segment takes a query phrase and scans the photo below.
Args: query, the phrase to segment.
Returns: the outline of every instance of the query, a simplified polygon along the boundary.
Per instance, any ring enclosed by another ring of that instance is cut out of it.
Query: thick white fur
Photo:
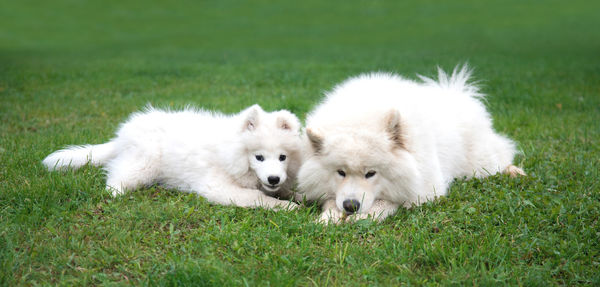
[[[270,208],[292,206],[296,204],[274,198],[274,195],[289,196],[299,168],[301,152],[300,124],[296,116],[287,111],[265,112],[257,104],[235,115],[227,115],[189,108],[181,111],[167,111],[149,108],[142,112],[133,114],[120,128],[115,137],[107,143],[96,145],[73,146],[54,152],[44,159],[43,163],[51,170],[80,167],[88,163],[104,167],[107,173],[107,187],[115,196],[127,191],[154,184],[189,192],[194,192],[214,203],[247,207],[261,206]],[[280,177],[277,184],[269,184],[269,176]],[[257,160],[257,155],[264,157],[262,161]],[[283,161],[281,155],[286,157]]]
[[[335,87],[307,117],[306,143],[312,147],[312,153],[306,157],[298,176],[300,193],[308,199],[321,201],[323,209],[322,221],[326,222],[374,217],[380,220],[394,213],[400,205],[407,207],[420,204],[446,194],[448,186],[455,177],[483,177],[507,170],[511,175],[524,174],[522,170],[512,165],[516,145],[509,139],[493,130],[491,117],[480,100],[482,96],[474,85],[469,83],[470,72],[466,66],[459,70],[455,69],[450,77],[440,70],[438,80],[421,77],[422,82],[416,82],[388,73],[364,74],[347,80]],[[348,217],[342,204],[347,200],[357,200],[361,205],[354,215]],[[346,176],[341,176],[338,171],[342,171]],[[365,176],[370,172],[375,172],[370,176]]]

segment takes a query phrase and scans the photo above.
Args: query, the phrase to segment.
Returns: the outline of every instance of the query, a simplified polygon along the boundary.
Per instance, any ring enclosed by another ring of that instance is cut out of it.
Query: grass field
[[[600,2],[594,1],[458,1],[197,1],[166,2],[132,1],[0,1],[0,285],[88,285],[121,284],[164,285],[269,286],[450,285],[600,285],[600,31]],[[68,144],[99,143],[109,140],[120,122],[149,103],[159,107],[182,107],[188,104],[234,113],[255,102],[269,110],[287,108],[303,118],[325,91],[349,75],[376,70],[394,71],[415,79],[417,74],[434,75],[437,64],[447,70],[465,61],[474,67],[499,131],[517,140],[523,153],[516,160],[531,176],[514,180],[500,175],[481,180],[456,180],[446,198],[398,213],[379,225],[365,220],[352,225],[324,226],[314,223],[319,211],[313,207],[287,213],[211,205],[201,198],[153,187],[113,199],[105,191],[102,170],[88,166],[76,172],[48,173],[40,162],[47,154]]]

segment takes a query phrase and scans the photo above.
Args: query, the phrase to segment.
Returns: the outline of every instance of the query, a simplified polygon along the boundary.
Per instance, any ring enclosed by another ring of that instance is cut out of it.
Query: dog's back
[[[482,101],[483,96],[474,84],[469,84],[470,72],[464,67],[447,76],[441,69],[437,80],[422,77],[422,83],[402,78],[396,75],[385,73],[364,74],[348,80],[337,86],[307,118],[307,126],[323,130],[356,129],[376,129],[388,110],[393,109],[399,111],[403,137],[406,148],[420,158],[427,158],[433,153],[439,157],[439,162],[447,182],[458,176],[484,176],[501,171],[511,163],[515,152],[515,146],[512,141],[494,131],[492,125],[492,120]]]

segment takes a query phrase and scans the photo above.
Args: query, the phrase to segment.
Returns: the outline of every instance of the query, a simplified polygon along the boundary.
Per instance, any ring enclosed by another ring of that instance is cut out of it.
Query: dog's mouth
[[[275,192],[279,190],[280,189],[280,185],[274,185],[266,184],[262,183],[263,188],[267,191],[271,192]]]

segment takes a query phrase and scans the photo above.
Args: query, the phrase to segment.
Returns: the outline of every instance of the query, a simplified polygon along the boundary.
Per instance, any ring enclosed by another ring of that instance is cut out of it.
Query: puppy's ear
[[[393,143],[394,147],[404,149],[405,145],[404,138],[402,132],[400,115],[398,111],[394,109],[387,112],[384,118],[385,127],[385,131],[387,132],[390,139]]]
[[[263,111],[261,107],[259,105],[255,104],[244,111],[245,117],[246,117],[244,121],[243,130],[246,131],[246,130],[251,131],[255,130],[259,122],[259,113]]]
[[[277,127],[283,130],[290,131],[296,131],[298,130],[300,126],[298,118],[294,115],[287,111],[283,110],[278,112],[278,115],[276,121]]]
[[[312,147],[315,154],[319,154],[322,150],[324,141],[323,137],[318,130],[310,129],[312,128],[306,128],[306,133],[310,142]]]

